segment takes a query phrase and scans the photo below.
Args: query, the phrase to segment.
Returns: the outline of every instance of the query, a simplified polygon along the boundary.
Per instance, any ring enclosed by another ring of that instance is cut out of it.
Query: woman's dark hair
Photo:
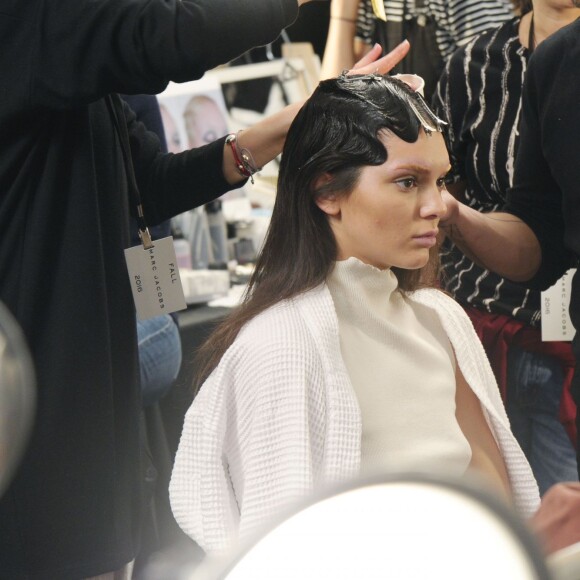
[[[289,129],[282,155],[278,179],[277,195],[269,228],[243,302],[212,334],[199,351],[197,358],[199,373],[198,387],[206,379],[236,337],[243,325],[270,306],[320,285],[327,277],[337,257],[337,245],[326,214],[314,203],[317,197],[328,194],[347,196],[352,192],[364,167],[382,165],[389,154],[379,137],[387,130],[410,144],[418,139],[420,131],[442,131],[442,123],[430,110],[420,96],[396,78],[376,75],[344,75],[338,78],[322,81],[297,115]],[[402,290],[411,290],[434,283],[437,269],[437,252],[434,247],[429,265],[420,270],[393,269]]]

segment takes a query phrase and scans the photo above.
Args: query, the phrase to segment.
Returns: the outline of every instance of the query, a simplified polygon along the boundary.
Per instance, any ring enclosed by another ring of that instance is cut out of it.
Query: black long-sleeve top
[[[0,578],[73,580],[115,570],[133,558],[137,548],[142,481],[139,433],[139,392],[134,310],[123,253],[128,244],[128,215],[131,208],[120,142],[107,105],[108,93],[158,93],[171,81],[198,79],[206,70],[237,56],[252,46],[272,41],[297,15],[297,0],[5,0],[0,5],[0,296],[17,318],[32,350],[38,384],[38,409],[34,431],[22,464],[8,492],[0,499]],[[148,223],[154,224],[214,198],[228,189],[221,170],[223,141],[178,155],[161,155],[158,140],[126,110],[133,161]]]
[[[523,92],[519,148],[515,167],[513,188],[509,191],[506,210],[518,216],[532,228],[542,245],[542,262],[540,271],[529,284],[544,289],[553,284],[580,256],[580,76],[580,18],[546,39],[534,52],[530,60]],[[578,295],[572,311],[576,325],[580,329],[580,295]]]
[[[523,92],[520,143],[515,165],[514,184],[508,195],[506,210],[519,217],[532,228],[541,245],[542,260],[539,272],[527,285],[544,289],[550,286],[572,266],[578,266],[580,252],[580,19],[560,30],[541,43],[531,56]],[[580,269],[573,278],[570,300],[570,316],[576,330],[573,346],[577,362],[580,361]],[[577,365],[571,389],[576,402],[580,405],[580,371]],[[580,414],[577,414],[577,427],[580,427]]]

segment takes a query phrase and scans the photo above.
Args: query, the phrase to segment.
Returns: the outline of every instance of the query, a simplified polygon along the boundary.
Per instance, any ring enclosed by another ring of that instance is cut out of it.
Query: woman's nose
[[[425,196],[420,211],[421,217],[426,218],[436,218],[438,219],[445,215],[446,210],[446,206],[443,200],[441,190],[437,187],[432,187]]]

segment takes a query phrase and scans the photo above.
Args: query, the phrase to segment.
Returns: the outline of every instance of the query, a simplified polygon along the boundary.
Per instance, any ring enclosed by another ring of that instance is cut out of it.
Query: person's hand
[[[393,78],[397,78],[405,83],[414,91],[419,93],[424,98],[424,92],[425,82],[423,78],[417,75],[413,74],[397,74],[392,76]]]
[[[568,482],[556,484],[549,488],[543,497],[540,507],[530,521],[532,530],[537,534],[547,554],[569,546],[580,541],[580,482]]]
[[[410,48],[410,44],[406,39],[381,58],[382,50],[381,45],[375,44],[371,50],[366,55],[353,65],[353,67],[347,72],[350,74],[386,74],[392,70],[407,54]]]
[[[442,191],[442,198],[446,207],[446,211],[444,215],[441,216],[439,224],[442,229],[449,226],[453,225],[454,221],[460,210],[460,203],[452,194],[447,191]]]

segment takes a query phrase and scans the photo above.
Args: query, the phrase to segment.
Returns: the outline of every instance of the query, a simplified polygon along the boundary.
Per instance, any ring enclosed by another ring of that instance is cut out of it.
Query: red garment
[[[541,331],[506,315],[490,314],[469,306],[464,307],[471,320],[488,356],[499,386],[502,397],[505,403],[507,395],[507,371],[508,351],[511,345],[517,346],[527,351],[554,357],[560,361],[562,367],[564,382],[560,406],[560,420],[576,448],[576,406],[571,394],[570,389],[576,361],[572,349],[570,342],[541,342]]]

